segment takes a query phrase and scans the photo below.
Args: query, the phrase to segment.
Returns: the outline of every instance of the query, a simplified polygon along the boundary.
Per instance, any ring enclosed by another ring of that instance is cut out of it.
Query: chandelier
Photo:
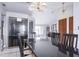
[[[46,3],[42,2],[33,2],[30,7],[30,10],[39,11],[43,11],[46,7]]]

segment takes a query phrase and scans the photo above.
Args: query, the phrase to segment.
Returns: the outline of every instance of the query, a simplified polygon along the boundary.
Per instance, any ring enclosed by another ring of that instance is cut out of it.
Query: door
[[[73,16],[71,17],[69,17],[69,33],[73,33]]]
[[[67,33],[67,19],[65,18],[60,20],[59,21],[59,27],[60,39],[60,43],[62,43],[63,39],[63,34],[66,33]]]

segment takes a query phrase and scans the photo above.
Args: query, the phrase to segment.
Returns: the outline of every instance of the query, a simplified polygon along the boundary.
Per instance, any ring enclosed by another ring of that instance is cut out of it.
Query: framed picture
[[[50,32],[50,28],[51,27],[47,26],[47,32]]]
[[[51,31],[53,32],[57,32],[57,24],[53,24],[51,27]]]

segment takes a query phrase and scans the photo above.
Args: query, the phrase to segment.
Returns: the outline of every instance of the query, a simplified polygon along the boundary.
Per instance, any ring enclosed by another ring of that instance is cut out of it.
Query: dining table
[[[28,45],[32,51],[35,55],[37,57],[70,57],[69,53],[68,50],[66,54],[60,51],[58,46],[53,45],[51,40],[47,39],[39,39],[41,40],[33,39],[35,40],[30,43],[28,41]],[[77,54],[75,53],[73,53],[73,57],[79,57],[79,50]]]

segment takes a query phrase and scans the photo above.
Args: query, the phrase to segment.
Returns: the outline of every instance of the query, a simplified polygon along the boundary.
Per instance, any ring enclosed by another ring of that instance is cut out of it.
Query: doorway
[[[35,26],[36,38],[37,40],[46,39],[46,25],[37,25]]]
[[[28,25],[28,20],[24,18],[18,19],[20,18],[13,17],[9,17],[8,32],[8,47],[11,47],[18,46],[17,38],[18,40],[18,35],[19,33],[21,37],[22,36],[24,38],[28,36],[28,27],[27,29]]]

